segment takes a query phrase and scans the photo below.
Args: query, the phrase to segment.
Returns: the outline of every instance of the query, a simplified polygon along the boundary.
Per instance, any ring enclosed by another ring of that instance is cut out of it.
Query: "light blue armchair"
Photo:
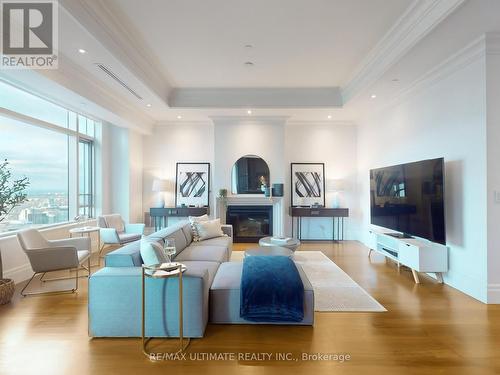
[[[139,240],[144,235],[145,224],[126,224],[120,214],[113,214],[109,215],[98,216],[98,224],[100,228],[100,236],[101,242],[99,255],[102,256],[104,249],[110,247],[115,248],[120,247],[125,244]]]

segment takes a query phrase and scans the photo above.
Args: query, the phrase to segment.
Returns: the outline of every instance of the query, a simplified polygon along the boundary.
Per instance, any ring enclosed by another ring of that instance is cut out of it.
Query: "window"
[[[28,177],[31,185],[27,188],[28,201],[13,209],[0,224],[0,234],[28,227],[36,227],[70,221],[76,216],[95,217],[95,190],[94,181],[95,162],[94,139],[96,130],[101,124],[97,121],[59,106],[0,81],[0,160],[7,159],[14,178]]]
[[[94,147],[92,141],[83,139],[80,139],[78,147],[79,147],[79,183],[78,206],[79,206],[78,213],[79,216],[94,217],[94,198],[93,173]]]

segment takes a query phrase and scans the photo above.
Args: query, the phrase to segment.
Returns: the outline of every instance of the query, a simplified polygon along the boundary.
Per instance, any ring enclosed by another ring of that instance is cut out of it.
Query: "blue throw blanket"
[[[304,316],[303,300],[304,296],[304,287],[299,273],[294,263],[288,256],[249,256],[244,258],[241,283],[240,316],[246,320],[260,322],[298,322],[303,320]]]

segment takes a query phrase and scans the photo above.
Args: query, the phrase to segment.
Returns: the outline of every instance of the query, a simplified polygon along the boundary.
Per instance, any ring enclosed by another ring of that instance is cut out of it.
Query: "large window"
[[[0,234],[32,226],[36,227],[72,221],[75,216],[93,217],[95,213],[94,181],[95,161],[94,140],[96,128],[100,126],[99,122],[66,109],[0,81],[0,159],[9,161],[14,178],[29,177],[30,185],[27,191],[28,201],[13,209],[4,221],[0,222]]]

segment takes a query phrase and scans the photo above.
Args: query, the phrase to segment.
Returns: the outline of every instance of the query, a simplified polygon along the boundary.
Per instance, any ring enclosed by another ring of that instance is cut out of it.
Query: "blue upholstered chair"
[[[144,235],[145,224],[128,224],[124,222],[120,214],[112,214],[110,215],[103,215],[98,217],[98,224],[100,228],[100,238],[101,242],[99,255],[101,256],[105,248],[110,247],[116,248],[138,240]]]

